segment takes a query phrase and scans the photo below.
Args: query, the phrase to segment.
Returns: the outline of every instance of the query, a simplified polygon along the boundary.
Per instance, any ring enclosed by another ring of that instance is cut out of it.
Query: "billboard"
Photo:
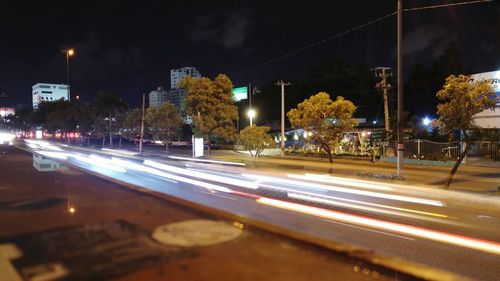
[[[479,127],[484,128],[500,128],[500,70],[488,72],[473,74],[469,76],[469,82],[473,82],[481,80],[488,80],[493,88],[496,95],[496,109],[488,109],[474,116],[474,120]]]
[[[11,108],[4,107],[0,108],[0,117],[5,117],[9,115],[15,115],[15,108]]]
[[[500,105],[500,70],[496,70],[498,71],[495,71],[480,73],[470,75],[469,78],[468,82],[473,82],[483,80],[488,80],[493,88],[495,93],[496,93],[496,103],[498,108]]]
[[[238,102],[242,100],[246,100],[248,97],[248,87],[247,86],[243,87],[233,88],[232,92],[233,94],[233,96],[232,97],[234,102]]]

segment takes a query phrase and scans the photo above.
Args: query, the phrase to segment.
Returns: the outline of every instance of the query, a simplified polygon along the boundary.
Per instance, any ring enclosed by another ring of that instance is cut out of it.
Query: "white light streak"
[[[414,226],[407,225],[390,222],[354,215],[294,203],[267,198],[258,198],[257,203],[315,216],[353,224],[371,228],[386,230],[415,237],[419,237],[450,244],[486,252],[500,256],[500,244],[490,241],[437,231]]]
[[[150,160],[145,160],[144,165],[150,166],[159,169],[187,176],[194,177],[221,183],[228,184],[251,189],[256,189],[260,186],[254,182],[250,182],[222,176],[197,171],[189,170],[155,162]]]

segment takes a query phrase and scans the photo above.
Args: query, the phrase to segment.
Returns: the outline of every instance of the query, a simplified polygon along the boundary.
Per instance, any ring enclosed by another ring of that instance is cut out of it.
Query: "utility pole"
[[[377,78],[381,78],[382,80],[376,84],[376,88],[382,90],[383,94],[384,107],[385,127],[386,135],[386,139],[388,139],[389,135],[390,130],[391,131],[389,115],[388,98],[388,89],[391,88],[391,85],[387,83],[387,78],[392,76],[392,71],[390,67],[376,67],[375,69],[374,67],[375,75]]]
[[[140,134],[139,149],[139,153],[142,153],[143,143],[144,130],[144,126],[145,108],[145,95],[143,92],[142,106],[142,110],[141,125]]]
[[[404,149],[403,136],[404,125],[403,114],[403,72],[402,49],[402,21],[403,11],[402,7],[403,5],[402,0],[398,0],[397,14],[397,80],[398,78],[397,87],[397,110],[398,108],[397,117],[397,174],[402,176],[403,170],[403,165],[404,161],[403,156]]]
[[[287,86],[291,84],[288,82],[284,83],[282,79],[281,81],[277,82],[276,85],[281,86],[281,147],[281,152],[280,154],[282,158],[284,155],[284,149],[285,135],[284,130],[285,132],[285,115],[284,102],[285,86]]]

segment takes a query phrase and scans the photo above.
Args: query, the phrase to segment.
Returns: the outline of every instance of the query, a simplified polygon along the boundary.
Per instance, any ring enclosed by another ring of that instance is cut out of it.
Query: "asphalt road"
[[[291,175],[271,173],[267,174],[250,172],[243,167],[175,161],[155,160],[144,162],[119,157],[114,159],[105,155],[88,157],[89,153],[69,151],[69,148],[35,144],[31,148],[45,155],[107,177],[152,191],[177,197],[191,202],[208,206],[294,231],[308,234],[323,239],[356,245],[384,254],[440,268],[480,280],[498,280],[500,259],[500,217],[498,200],[482,196],[436,190],[431,193],[426,189],[410,186],[404,186],[348,180],[321,175]]]

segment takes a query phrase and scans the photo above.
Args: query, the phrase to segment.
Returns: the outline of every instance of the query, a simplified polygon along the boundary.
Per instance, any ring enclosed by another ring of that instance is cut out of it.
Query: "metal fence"
[[[427,140],[416,139],[405,141],[404,152],[404,157],[411,159],[446,161],[455,161],[463,150],[464,148],[464,143],[459,141],[449,142],[435,142]],[[483,141],[479,142],[473,142],[467,154],[467,160],[472,162],[477,161],[500,161],[500,143],[496,142],[488,142]],[[395,143],[391,142],[385,150],[385,156],[394,156],[394,151]]]

